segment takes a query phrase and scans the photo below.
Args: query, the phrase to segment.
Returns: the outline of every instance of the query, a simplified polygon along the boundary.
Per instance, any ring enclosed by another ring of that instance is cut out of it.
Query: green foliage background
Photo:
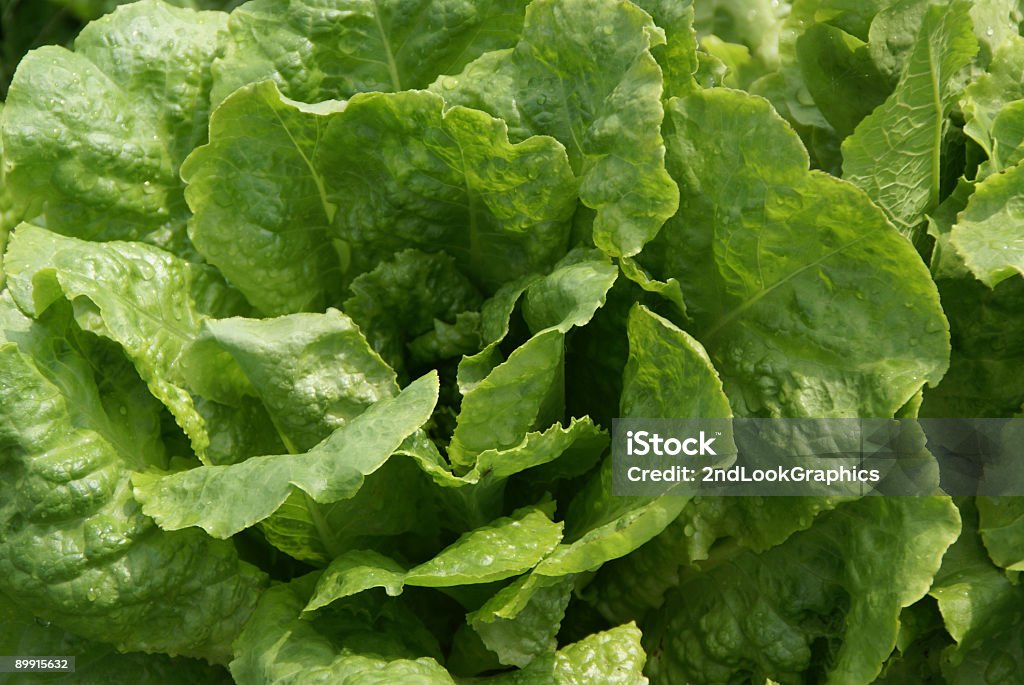
[[[273,0],[139,3],[7,0],[0,5],[0,156],[0,655],[77,655],[75,675],[0,674],[0,682],[564,684],[1015,683],[1024,671],[1024,509],[1019,498],[649,498],[613,496],[608,434],[614,417],[1016,417],[1024,410],[1024,12],[1018,0]]]

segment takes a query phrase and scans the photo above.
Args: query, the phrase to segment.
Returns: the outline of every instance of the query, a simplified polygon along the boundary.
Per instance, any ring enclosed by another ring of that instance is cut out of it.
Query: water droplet
[[[494,559],[491,555],[485,555],[480,558],[480,564],[484,566],[488,566],[493,563]]]
[[[151,280],[155,274],[153,267],[149,264],[140,260],[135,263],[137,269],[140,276],[145,280]]]
[[[541,95],[537,97],[537,103],[540,107],[541,106],[545,105],[547,100],[546,96],[542,95]]]
[[[127,408],[124,406],[120,406],[119,411],[120,415],[125,416],[127,413]]]
[[[441,80],[442,87],[449,90],[454,89],[458,86],[458,81],[455,77],[447,76]]]
[[[691,524],[685,524],[683,533],[688,537],[692,537],[696,532],[694,526]]]
[[[986,36],[990,37],[994,35],[994,30],[992,27],[988,27],[985,32]]]
[[[88,601],[92,602],[96,600],[98,596],[98,593],[95,587],[90,587],[87,592],[86,596],[87,596]]]

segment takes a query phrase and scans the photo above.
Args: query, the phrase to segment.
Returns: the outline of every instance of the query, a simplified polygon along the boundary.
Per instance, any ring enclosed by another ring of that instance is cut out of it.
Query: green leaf
[[[1024,622],[1024,594],[1021,587],[1012,583],[987,557],[978,534],[978,513],[970,502],[961,501],[960,506],[964,519],[964,532],[947,553],[930,592],[937,601],[946,628],[957,644],[946,649],[942,656],[942,671],[946,681],[955,685],[980,685],[1002,681],[1011,682],[1024,664],[1024,647],[1019,638]]]
[[[482,307],[482,336],[487,345],[479,354],[464,359],[459,368],[459,384],[464,396],[448,455],[455,468],[468,470],[479,453],[489,449],[504,450],[517,445],[527,433],[549,426],[564,413],[564,337],[572,327],[585,326],[604,303],[608,292],[617,278],[618,270],[604,258],[595,258],[593,251],[573,250],[546,277],[510,283]],[[498,345],[509,331],[510,318],[517,300],[524,292],[523,315],[534,336],[513,351],[503,363],[499,360]]]
[[[962,258],[967,268],[980,280],[991,288],[1011,277],[1024,272],[1024,206],[1020,193],[1021,184],[1024,179],[1024,165],[1018,165],[1003,172],[992,174],[976,185],[973,193],[952,229],[950,243]]]
[[[624,386],[620,402],[620,414],[625,417],[652,418],[727,418],[731,416],[731,410],[717,372],[703,347],[693,338],[670,322],[639,304],[630,311],[628,329],[630,345],[630,356],[624,372]]]
[[[135,495],[147,513],[165,530],[177,530],[191,526],[201,527],[215,537],[226,538],[265,519],[276,511],[296,488],[308,494],[315,502],[323,504],[350,498],[358,492],[366,476],[380,468],[406,438],[422,426],[429,417],[437,400],[438,382],[436,374],[431,373],[408,386],[398,396],[378,401],[305,454],[254,457],[240,463],[226,466],[204,466],[168,475],[149,472],[133,474]]]
[[[641,631],[632,623],[605,631],[595,633],[579,641],[564,647],[555,653],[535,660],[525,669],[496,676],[485,681],[489,685],[547,685],[554,683],[561,685],[584,685],[595,682],[610,685],[644,685],[648,682],[643,673],[646,655],[640,643]]]
[[[881,106],[859,124],[853,134],[843,142],[843,177],[860,186],[906,236],[913,236],[924,215],[936,207],[940,199],[940,157],[946,120],[959,94],[956,77],[962,68],[969,64],[978,50],[969,15],[971,4],[963,0],[953,0],[946,6],[930,6],[925,13],[907,62],[895,90]]]
[[[582,491],[573,498],[566,516],[566,542],[555,548],[547,558],[537,566],[534,573],[544,576],[560,576],[597,570],[602,564],[630,553],[660,533],[678,516],[689,500],[685,497],[665,496],[657,498],[616,496],[612,494],[612,478],[611,459],[607,458],[600,469],[589,479]]]
[[[595,426],[589,418],[575,419],[566,427],[556,424],[543,431],[527,433],[519,444],[507,449],[488,449],[478,454],[472,468],[462,476],[455,475],[431,443],[425,446],[407,443],[400,451],[414,459],[418,467],[429,476],[434,484],[445,490],[434,493],[442,504],[445,518],[453,530],[471,529],[500,515],[503,509],[505,491],[511,477],[523,473],[521,482],[538,490],[550,488],[556,481],[578,477],[591,469],[606,449],[609,441],[607,433]]]
[[[532,332],[536,333],[553,328],[564,334],[574,327],[581,327],[591,320],[597,310],[604,305],[607,294],[618,276],[618,269],[611,263],[595,255],[577,251],[561,261],[552,272],[543,279],[530,285],[526,290],[523,305],[523,317]]]
[[[141,382],[111,344],[70,330],[70,316],[58,306],[36,323],[20,316],[6,293],[0,299],[0,443],[0,591],[14,599],[19,607],[85,638],[113,644],[117,649],[194,656],[224,664],[231,655],[231,642],[248,616],[266,579],[262,572],[240,560],[233,544],[212,540],[197,531],[170,533],[159,530],[132,497],[130,470],[163,463],[159,421]]]
[[[862,41],[867,41],[871,23],[879,11],[892,4],[892,0],[796,0],[792,5],[790,17],[792,22],[805,24],[818,23],[832,25],[856,37]]]
[[[272,588],[263,594],[250,621],[235,643],[235,657],[230,666],[235,682],[244,685],[281,685],[302,682],[362,683],[377,685],[408,683],[412,685],[456,685],[454,681],[437,662],[441,657],[436,643],[418,618],[408,607],[391,600],[386,603],[367,595],[347,600],[330,608],[314,621],[301,615],[317,580],[317,574],[310,574]]]
[[[269,315],[318,310],[338,296],[342,267],[328,236],[328,228],[337,208],[325,195],[323,175],[316,162],[325,154],[323,135],[331,116],[342,110],[345,104],[329,101],[313,107],[283,98],[272,82],[263,82],[241,89],[216,108],[210,120],[210,143],[196,149],[181,167],[181,177],[188,185],[184,196],[195,216],[189,227],[189,236],[202,256],[217,267],[241,290],[255,307]]]
[[[920,416],[941,418],[952,417],[1009,417],[1015,415],[1024,403],[1024,316],[1024,278],[1011,278],[992,289],[973,279],[942,279],[939,284],[943,308],[949,318],[954,342],[949,371],[937,387],[926,389]]]
[[[183,230],[187,215],[177,169],[191,149],[205,140],[211,64],[226,35],[226,15],[175,8],[154,0],[145,0],[119,10],[87,26],[75,42],[75,53],[52,45],[32,52],[22,61],[12,83],[1,123],[9,181],[22,197],[41,204],[50,230],[90,240],[143,240],[185,256],[193,254]]]
[[[530,432],[525,435],[520,443],[508,449],[488,449],[479,454],[472,469],[462,476],[452,474],[439,456],[431,458],[412,445],[403,446],[403,450],[415,459],[421,468],[432,477],[439,486],[457,488],[480,484],[489,485],[510,477],[521,472],[550,464],[547,472],[549,476],[571,477],[586,472],[608,445],[608,434],[585,417],[581,419],[573,418],[568,427],[556,424],[543,431]]]
[[[986,72],[965,87],[961,101],[965,119],[964,132],[979,144],[990,160],[983,171],[990,172],[1000,171],[1009,166],[1007,158],[1014,153],[1020,142],[1016,137],[1005,137],[997,135],[997,123],[1002,130],[1008,122],[1022,118],[1018,108],[1008,109],[1010,105],[1024,99],[1024,38],[1015,35],[997,50]]]
[[[183,176],[200,184],[188,197],[196,214],[192,235],[202,253],[226,273],[253,302],[276,311],[315,306],[322,298],[298,302],[314,288],[330,291],[334,258],[328,238],[339,239],[351,261],[347,278],[372,269],[381,260],[407,248],[447,252],[464,274],[492,291],[505,281],[549,267],[563,252],[576,199],[576,185],[562,145],[542,135],[511,145],[504,122],[477,111],[456,106],[444,112],[442,98],[424,91],[359,94],[342,109],[334,104],[309,106],[284,99],[271,82],[237,90],[217,111],[210,144],[196,150],[184,166]],[[253,154],[252,139],[238,128],[237,118],[256,121],[258,137],[269,158]],[[227,207],[249,206],[245,213],[217,208],[225,180],[234,199]],[[304,237],[282,254],[277,248],[295,232]],[[296,268],[303,272],[298,291],[293,282]],[[309,264],[310,258],[327,260],[318,266]],[[288,160],[282,169],[273,160]]]
[[[650,50],[665,43],[664,33],[652,23],[649,15],[632,4],[613,0],[537,0],[528,7],[522,39],[514,49],[486,54],[457,76],[443,76],[431,86],[448,103],[480,108],[504,119],[520,138],[526,132],[553,136],[565,145],[573,168],[580,181],[579,196],[584,205],[596,211],[593,228],[593,242],[611,256],[635,255],[678,207],[678,191],[664,168],[664,147],[660,132],[662,117],[662,73]],[[575,84],[570,92],[565,85]]]
[[[345,597],[375,587],[384,587],[391,596],[400,594],[405,586],[440,587],[490,583],[518,575],[532,568],[557,545],[562,536],[562,525],[551,521],[547,514],[536,508],[527,508],[466,533],[431,559],[406,570],[396,562],[379,554],[358,550],[347,552],[333,561],[318,582],[313,596],[304,611],[313,611]]]
[[[552,579],[531,575],[522,577],[497,593],[479,609],[467,615],[467,621],[489,649],[496,654],[501,664],[525,667],[537,657],[555,651],[557,634],[573,589],[573,576]]]
[[[843,140],[852,133],[860,122],[885,100],[888,93],[888,85],[875,67],[866,44],[840,29],[828,24],[814,24],[796,40],[796,52],[804,82],[821,112],[835,130],[838,137]]]
[[[215,82],[212,101],[218,103],[240,86],[271,78],[287,96],[306,102],[348,98],[359,92],[396,91],[424,88],[440,74],[454,73],[484,52],[514,45],[521,32],[526,1],[489,0],[467,3],[450,0],[345,0],[328,4],[313,1],[255,0],[232,12],[226,54],[214,64]]]
[[[975,501],[979,514],[979,532],[990,557],[1000,567],[1013,571],[1024,571],[1024,500],[1019,497],[980,497]]]
[[[449,449],[449,460],[458,468],[471,468],[480,452],[491,449],[504,450],[519,444],[527,433],[549,425],[561,415],[564,401],[564,392],[562,375],[564,335],[556,329],[547,329],[518,348],[463,397],[461,409]]]
[[[443,520],[436,508],[436,493],[431,491],[415,464],[407,460],[393,458],[367,477],[360,488],[352,497],[324,505],[318,504],[302,491],[294,490],[275,512],[259,524],[260,531],[271,545],[294,558],[315,566],[324,567],[346,550],[365,548],[388,552],[398,549],[409,555],[430,554],[437,548],[440,526]],[[399,501],[393,497],[395,492],[403,493]]]
[[[891,416],[926,382],[936,383],[945,371],[949,352],[947,325],[939,305],[935,286],[912,246],[893,230],[880,211],[850,184],[807,169],[807,156],[795,135],[762,99],[726,89],[712,89],[670,102],[669,166],[683,187],[683,209],[639,260],[659,278],[678,278],[694,323],[690,331],[708,349],[736,415],[781,416]],[[868,341],[864,331],[875,331]],[[719,133],[708,137],[710,127]]]
[[[783,682],[793,681],[814,663],[822,683],[871,683],[895,646],[901,610],[926,594],[945,550],[956,538],[961,527],[956,509],[947,498],[892,498],[870,497],[846,505],[822,517],[811,529],[793,535],[783,544],[759,555],[748,551],[734,553],[721,564],[687,572],[653,624],[648,622],[647,647],[654,655],[649,670],[653,683],[759,681],[767,677]]]
[[[657,294],[675,305],[679,313],[686,316],[686,308],[679,282],[674,278],[670,278],[663,282],[654,279],[632,258],[624,257],[619,259],[619,266],[624,276],[641,287],[644,291]]]
[[[37,317],[55,302],[64,299],[73,301],[76,321],[81,328],[119,343],[155,396],[165,404],[190,439],[195,452],[204,459],[211,442],[208,427],[186,385],[182,364],[184,352],[196,335],[207,313],[218,314],[239,309],[235,294],[206,267],[176,258],[171,254],[145,244],[120,242],[96,243],[65,237],[29,224],[21,224],[12,235],[5,260],[9,289],[19,307]]]
[[[394,372],[369,346],[355,323],[337,310],[329,309],[325,314],[296,314],[270,319],[231,318],[207,321],[187,354],[186,371],[195,387],[223,375],[236,364],[241,377],[239,395],[247,391],[258,394],[290,452],[305,452],[376,402],[395,395],[398,390]]]
[[[664,98],[684,95],[697,86],[695,75],[698,71],[697,36],[693,26],[694,18],[694,7],[691,0],[676,2],[669,0],[638,0],[635,4],[650,14],[656,25],[665,32],[665,44],[651,46],[651,51],[663,73]]]
[[[7,654],[29,655],[34,654],[76,655],[74,674],[57,674],[43,675],[36,673],[4,674],[4,685],[34,685],[41,682],[63,685],[69,683],[77,685],[225,685],[230,682],[230,676],[224,668],[191,659],[170,657],[162,654],[120,653],[111,645],[89,640],[67,632],[47,622],[37,619],[0,593],[0,621],[4,626],[4,633],[0,638],[0,650]]]
[[[479,111],[454,106],[442,113],[442,98],[427,92],[358,95],[350,101],[337,126],[328,127],[323,144],[335,153],[325,160],[325,178],[330,200],[339,207],[335,233],[351,244],[356,265],[410,247],[450,253],[463,273],[492,290],[500,284],[551,265],[565,248],[569,221],[576,205],[576,188],[563,146],[549,137],[535,136],[511,145],[506,124]]]
[[[587,683],[594,674],[600,674],[601,682],[611,685],[644,685],[647,679],[642,674],[647,657],[640,643],[641,631],[633,624],[627,624],[610,630],[596,633],[563,648],[556,655],[554,674],[556,682],[577,685]]]

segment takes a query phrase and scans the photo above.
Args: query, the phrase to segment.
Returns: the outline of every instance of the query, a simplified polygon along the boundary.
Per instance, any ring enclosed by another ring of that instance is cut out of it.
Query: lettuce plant
[[[0,618],[0,655],[76,655],[76,675],[0,675],[2,682],[564,684],[1012,683],[1024,667],[1022,507],[1015,498],[650,498],[613,496],[608,436],[613,418],[1013,416],[1024,409],[1023,278],[1024,40],[1016,1],[756,0],[252,0],[243,4],[139,1],[87,24],[70,47],[42,46],[20,60],[0,116]]]

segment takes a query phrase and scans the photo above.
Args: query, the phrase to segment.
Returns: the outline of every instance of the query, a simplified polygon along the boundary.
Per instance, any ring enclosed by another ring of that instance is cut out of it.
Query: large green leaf
[[[511,50],[489,53],[469,65],[460,75],[440,77],[431,87],[450,103],[480,108],[504,119],[518,138],[532,133],[552,135],[565,145],[574,171],[580,179],[579,197],[585,205],[595,210],[593,243],[611,255],[635,255],[656,233],[678,206],[678,191],[664,168],[664,147],[659,130],[662,119],[662,73],[650,50],[665,42],[664,33],[651,22],[650,16],[631,3],[614,0],[537,0],[528,7],[522,40]]]
[[[76,331],[66,306],[53,308],[37,323],[20,316],[6,292],[0,299],[0,474],[0,589],[22,609],[84,637],[130,651],[151,651],[194,656],[225,664],[231,653],[231,642],[250,613],[266,576],[241,560],[232,544],[211,539],[197,531],[170,533],[159,530],[132,497],[130,471],[165,464],[157,409],[130,365],[110,343]]]
[[[155,396],[165,404],[190,439],[195,452],[205,459],[212,441],[204,412],[188,389],[182,365],[184,353],[207,316],[231,314],[243,309],[236,293],[211,269],[189,262],[147,244],[123,242],[96,243],[67,237],[24,223],[12,235],[5,260],[9,291],[22,309],[37,317],[55,302],[66,299],[74,303],[76,323],[84,329],[119,343]]]
[[[232,393],[251,393],[259,396],[290,452],[305,452],[376,402],[396,394],[398,390],[394,372],[369,346],[355,323],[336,309],[322,314],[296,314],[270,319],[230,318],[206,321],[185,358],[186,373],[195,387],[225,383],[225,378],[235,378],[234,386],[224,390],[224,401],[233,401]],[[220,388],[215,385],[202,393],[215,399]]]
[[[630,312],[628,322],[629,356],[625,369],[620,405],[620,416],[644,418],[729,418],[731,410],[717,373],[702,346],[686,333],[645,307],[637,304]],[[648,529],[639,536],[632,535],[631,545],[640,548],[631,554],[602,555],[611,562],[588,589],[588,595],[608,617],[617,620],[625,616],[637,619],[644,609],[659,605],[664,591],[672,585],[678,570],[686,561],[686,544],[678,534],[683,528],[670,519],[651,535]],[[606,492],[603,499],[583,507],[576,501],[572,506],[586,510],[595,507],[588,517],[600,516],[601,508],[619,507],[618,517],[611,517],[617,527],[628,520],[630,510],[680,513],[689,502],[689,498],[671,496],[664,502],[643,498],[608,497]],[[605,530],[605,535],[612,531],[599,525],[595,530]],[[598,483],[592,482],[587,487],[593,489]]]
[[[205,140],[211,80],[209,68],[226,35],[226,15],[175,8],[155,0],[146,0],[123,8],[87,26],[76,40],[74,53],[55,45],[34,51],[22,61],[12,83],[1,123],[9,181],[21,196],[40,204],[50,230],[91,240],[144,240],[183,255],[193,254],[183,230],[187,215],[177,169],[191,149]]]
[[[373,352],[353,322],[342,313],[329,309],[325,314],[296,314],[266,320],[235,318],[206,321],[196,341],[187,352],[185,367],[190,382],[205,394],[231,402],[234,395],[255,394],[266,408],[270,426],[290,453],[305,452],[378,401],[397,394],[396,374]],[[416,511],[424,505],[419,495],[422,483],[414,464],[392,464],[371,473],[353,497],[323,505],[314,501],[303,491],[293,490],[279,508],[259,525],[269,543],[297,559],[323,566],[350,544],[372,544],[413,529],[428,530],[434,518]],[[388,504],[388,493],[400,490],[406,494],[400,504]]]
[[[783,416],[892,416],[925,382],[936,383],[945,371],[949,352],[947,324],[938,303],[936,288],[917,254],[858,189],[843,181],[807,169],[807,156],[796,136],[762,99],[726,89],[712,89],[670,102],[669,162],[683,189],[683,208],[640,259],[660,278],[677,277],[694,322],[691,331],[706,348],[722,379],[734,411],[740,415]]]
[[[992,174],[978,184],[952,229],[950,242],[971,272],[990,288],[1013,276],[1024,273],[1024,202],[1020,190],[1024,177],[1024,164],[1019,164],[1003,172]]]
[[[226,538],[265,519],[276,511],[297,487],[316,502],[324,504],[350,498],[358,492],[366,477],[381,467],[407,437],[420,428],[429,417],[437,400],[438,383],[436,374],[431,373],[410,385],[395,397],[379,400],[306,453],[254,457],[237,464],[200,467],[168,475],[155,472],[136,473],[133,478],[135,495],[142,503],[144,511],[166,530],[177,530],[192,526],[201,527],[215,537]]]
[[[859,124],[853,134],[843,142],[843,176],[864,189],[906,236],[914,235],[925,214],[936,207],[940,199],[940,158],[947,119],[959,93],[956,77],[961,69],[970,63],[978,49],[969,14],[972,5],[964,0],[953,0],[947,5],[934,5],[927,8],[905,67],[894,91],[881,106]]]
[[[342,271],[339,257],[328,238],[328,229],[337,209],[327,197],[318,160],[325,154],[323,143],[324,130],[334,114],[342,110],[345,104],[330,102],[309,106],[282,98],[273,83],[267,82],[244,88],[217,108],[210,120],[210,143],[197,149],[181,167],[181,177],[188,185],[184,195],[194,215],[188,234],[201,254],[231,279],[255,307],[270,315],[321,309],[338,295]]]
[[[871,683],[896,644],[900,611],[926,594],[944,553],[959,533],[960,523],[956,508],[946,498],[865,498],[832,511],[807,530],[793,535],[786,543],[761,554],[746,551],[733,554],[721,564],[689,571],[659,614],[658,625],[647,632],[648,648],[653,654],[650,672],[653,683],[719,683],[741,680],[795,682],[808,667],[817,669],[820,683]]]
[[[526,0],[486,0],[469,3],[450,0],[254,0],[233,11],[230,20],[230,36],[225,55],[215,62],[213,102],[220,102],[238,87],[271,78],[289,97],[306,102],[348,98],[357,93],[375,91],[400,91],[425,87],[439,75],[455,72],[484,52],[514,45],[522,29]]]
[[[342,107],[331,103],[309,106],[284,99],[270,81],[241,88],[222,104],[214,117],[210,144],[197,149],[183,167],[183,175],[191,184],[187,196],[196,215],[191,234],[200,252],[232,279],[253,303],[274,313],[318,306],[341,282],[336,247],[350,260],[349,279],[371,268],[394,253],[408,248],[448,252],[463,273],[491,290],[510,279],[551,266],[565,248],[571,216],[576,203],[576,185],[562,145],[542,135],[511,145],[504,122],[477,111],[456,106],[444,112],[441,97],[423,91],[359,94]],[[219,207],[226,193],[232,200]],[[230,208],[247,207],[244,214]]]

